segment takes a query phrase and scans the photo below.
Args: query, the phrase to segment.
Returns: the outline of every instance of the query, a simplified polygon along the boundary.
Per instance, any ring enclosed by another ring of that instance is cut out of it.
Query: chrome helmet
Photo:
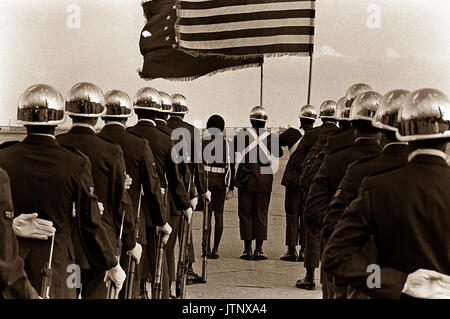
[[[17,107],[17,123],[24,125],[47,125],[51,126],[63,123],[65,119],[64,114],[64,100],[60,93],[57,90],[50,86],[45,84],[37,84],[29,87],[22,93],[19,99]]]
[[[304,119],[316,120],[318,116],[316,109],[311,105],[304,105],[301,109],[300,111],[299,118]]]
[[[79,117],[87,117],[92,118],[102,116],[106,113],[106,108],[104,105],[104,96],[102,91],[95,85],[91,83],[87,82],[80,82],[72,87],[69,91],[66,98],[66,110],[67,114]]]
[[[347,121],[349,120],[350,108],[347,104],[347,102],[346,97],[342,97],[342,98],[338,100],[336,108],[336,119],[342,121]]]
[[[410,92],[406,90],[394,90],[387,93],[381,98],[379,107],[376,112],[374,117],[372,120],[372,125],[377,128],[392,131],[397,131],[399,126],[398,115],[399,110],[401,106],[407,97]]]
[[[372,88],[368,85],[364,83],[358,83],[353,85],[347,90],[346,95],[346,99],[348,102],[346,103],[350,104],[348,107],[351,107],[351,104],[354,100],[359,95],[363,93],[368,91],[372,91]]]
[[[256,107],[253,107],[250,113],[250,120],[263,121],[265,121],[264,122],[268,120],[268,116],[266,111],[263,107],[259,106],[254,106]]]
[[[133,104],[134,110],[139,109],[156,111],[160,111],[162,103],[161,102],[161,97],[159,93],[156,89],[149,87],[142,87],[136,94],[134,98]]]
[[[166,113],[170,113],[172,110],[172,100],[170,96],[165,92],[161,91],[159,91],[160,97],[161,95],[162,106],[160,112]]]
[[[335,101],[331,100],[325,100],[320,107],[319,117],[325,119],[330,118],[335,119],[337,105]]]
[[[378,93],[374,91],[367,91],[357,96],[353,102],[350,110],[349,121],[360,120],[371,121],[375,114],[379,106],[380,100],[382,96]]]
[[[171,114],[175,115],[178,114],[183,115],[188,113],[189,111],[186,98],[183,95],[179,94],[175,94],[171,96],[172,104],[172,109]]]
[[[450,138],[450,99],[442,92],[435,89],[425,88],[410,93],[400,108],[399,115],[400,126],[396,134],[399,141],[407,141],[424,140],[442,138]]]
[[[120,118],[127,118],[133,115],[133,111],[131,101],[129,97],[125,92],[118,90],[111,90],[105,94],[105,105],[107,110],[105,116],[103,117]]]

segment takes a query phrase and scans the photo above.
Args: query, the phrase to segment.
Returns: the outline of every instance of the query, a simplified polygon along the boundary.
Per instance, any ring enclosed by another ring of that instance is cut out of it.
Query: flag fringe
[[[251,63],[249,64],[241,65],[224,68],[207,73],[203,75],[187,77],[167,77],[149,78],[144,76],[141,69],[138,69],[137,71],[139,75],[142,79],[146,81],[150,81],[161,78],[166,80],[173,81],[183,82],[192,81],[204,76],[209,76],[209,77],[219,73],[225,73],[223,72],[233,71],[251,68],[255,68],[260,66],[260,63]]]
[[[217,53],[203,53],[195,50],[185,49],[177,46],[177,50],[181,51],[194,57],[211,57],[211,56],[223,58],[229,60],[239,60],[259,58],[263,58],[279,57],[288,56],[307,57],[311,56],[311,52],[285,52],[257,54],[252,54],[238,55],[240,56],[234,55],[229,55]]]

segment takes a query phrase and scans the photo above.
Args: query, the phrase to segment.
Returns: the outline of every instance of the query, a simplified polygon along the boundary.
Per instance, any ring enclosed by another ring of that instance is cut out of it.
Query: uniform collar
[[[108,121],[109,122],[105,123],[105,126],[103,127],[108,127],[106,126],[112,127],[110,126],[116,127],[120,126],[121,127],[124,129],[126,129],[126,127],[123,123],[116,121]]]
[[[448,157],[447,154],[439,150],[435,149],[418,149],[414,151],[410,153],[410,154],[408,157],[408,162],[410,162],[417,156],[422,155],[426,155],[430,156],[439,157],[443,159],[447,162],[448,161]]]
[[[387,150],[389,147],[389,149],[393,147],[403,145],[401,146],[406,146],[409,144],[406,142],[390,142],[392,143],[388,143],[383,147],[383,151]]]
[[[28,134],[23,141],[23,143],[30,144],[40,145],[44,145],[57,146],[58,144],[54,136],[49,134]]]
[[[150,123],[152,126],[156,126],[155,120],[154,122],[152,119],[140,119],[139,118],[138,123],[146,124]]]
[[[78,127],[81,128],[87,128],[91,130],[94,134],[96,133],[95,128],[95,127],[89,124],[83,123],[73,123],[72,128],[73,129]]]
[[[55,140],[56,140],[56,137],[55,136],[51,134],[37,133],[32,133],[28,135],[37,136],[42,136],[49,137]]]
[[[378,144],[379,144],[379,140],[377,138],[369,137],[359,137],[355,139],[355,143],[357,143],[361,141],[372,141],[377,143]]]
[[[155,121],[158,125],[158,123],[162,124],[167,125],[167,122],[165,120],[161,119],[157,119],[159,118],[155,119]]]

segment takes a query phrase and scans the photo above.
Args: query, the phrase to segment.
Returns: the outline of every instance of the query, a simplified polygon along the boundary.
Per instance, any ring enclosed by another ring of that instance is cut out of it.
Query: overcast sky
[[[250,69],[225,73],[199,79],[192,82],[172,82],[164,80],[146,81],[139,78],[136,71],[143,64],[138,45],[139,34],[144,24],[144,20],[139,0],[0,0],[0,64],[0,124],[15,124],[17,100],[25,88],[36,83],[47,83],[60,90],[63,95],[77,82],[88,81],[97,84],[105,93],[112,89],[122,89],[132,97],[141,86],[151,86],[169,93],[182,93],[187,97],[191,110],[187,117],[188,121],[201,120],[205,123],[210,114],[219,113],[225,118],[227,126],[248,126],[248,114],[251,107],[259,104],[260,69]],[[340,99],[350,85],[357,82],[366,82],[382,94],[392,89],[404,88],[411,90],[426,87],[438,88],[450,96],[450,0],[317,0],[315,53],[313,69],[312,104],[318,108],[325,99]],[[296,125],[299,108],[306,103],[309,58],[301,57],[266,58],[264,88],[264,105],[269,112],[270,126],[283,126]],[[67,9],[70,4],[77,4],[81,10],[81,24],[79,29],[67,27]],[[373,19],[374,5],[379,6],[381,19],[378,29]]]

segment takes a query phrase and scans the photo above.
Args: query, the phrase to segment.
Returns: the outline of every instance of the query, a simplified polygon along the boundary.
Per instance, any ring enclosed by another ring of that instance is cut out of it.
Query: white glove
[[[431,270],[419,269],[413,273],[409,274],[402,292],[408,295],[416,298],[431,299],[450,299],[450,276]]]
[[[187,219],[188,223],[190,223],[192,218],[193,211],[192,208],[189,208],[183,211],[183,212],[185,216]]]
[[[164,244],[167,244],[168,238],[169,240],[170,235],[172,232],[172,227],[167,223],[163,226],[157,226],[157,233],[162,232],[165,234],[162,239]]]
[[[99,202],[97,202],[100,214],[101,215],[103,215],[104,211],[104,207],[103,203]]]
[[[115,298],[116,300],[126,278],[126,275],[124,271],[121,267],[119,263],[116,266],[108,270],[105,275],[104,281],[105,283],[108,288],[111,283],[112,280],[115,284],[116,290],[116,294]]]
[[[125,174],[125,178],[124,187],[126,190],[130,189],[130,188],[132,184],[132,179],[128,174],[124,173]]]
[[[127,255],[131,256],[136,262],[136,264],[139,264],[141,256],[142,256],[142,246],[138,243],[136,243],[135,247],[127,252]]]
[[[38,218],[37,219],[38,213],[34,213],[30,214],[22,214],[14,218],[13,223],[13,229],[15,234],[20,237],[38,239],[43,240],[47,240],[48,238],[53,236],[56,230],[53,226],[53,222]]]
[[[206,199],[209,203],[211,200],[211,193],[208,189],[208,191],[202,195],[203,199]]]
[[[226,196],[226,200],[232,199],[233,197],[233,190],[228,190]]]
[[[192,198],[190,201],[190,206],[193,208],[191,209],[195,209],[198,203],[198,198],[196,197]]]

